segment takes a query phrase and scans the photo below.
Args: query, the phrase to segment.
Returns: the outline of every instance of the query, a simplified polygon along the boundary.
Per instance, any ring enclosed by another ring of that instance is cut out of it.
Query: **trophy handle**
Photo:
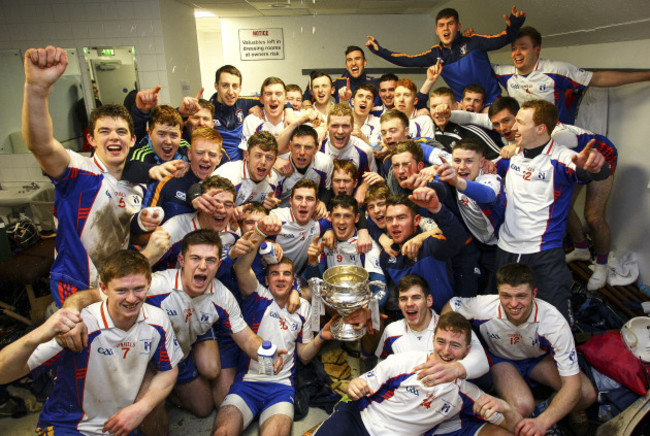
[[[384,298],[386,291],[386,284],[383,282],[379,280],[368,281],[368,286],[376,286],[380,289],[378,291],[374,293],[372,299],[379,301]]]
[[[315,277],[312,278],[308,280],[308,285],[311,290],[313,294],[320,297],[321,295],[321,289],[325,283],[323,279]]]

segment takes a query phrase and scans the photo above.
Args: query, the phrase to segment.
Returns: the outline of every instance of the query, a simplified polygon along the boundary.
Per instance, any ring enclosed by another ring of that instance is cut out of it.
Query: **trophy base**
[[[331,327],[331,331],[334,338],[341,341],[346,341],[346,342],[358,340],[366,334],[366,328],[365,326],[359,330],[354,330],[353,325],[351,324],[344,323],[340,317],[332,323]]]

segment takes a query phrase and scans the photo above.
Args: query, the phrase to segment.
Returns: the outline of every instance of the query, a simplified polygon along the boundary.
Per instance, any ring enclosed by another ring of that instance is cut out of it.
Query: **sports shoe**
[[[538,403],[535,408],[531,414],[530,418],[535,418],[542,414],[548,407],[550,403],[552,398],[550,397]]]
[[[567,417],[568,423],[571,430],[575,436],[586,436],[589,432],[589,423],[587,415],[585,411],[572,411]]]
[[[593,269],[593,273],[590,278],[587,284],[587,289],[590,291],[594,291],[600,289],[606,285],[609,271],[608,265],[596,264]]]
[[[5,417],[9,416],[14,417],[20,417],[26,413],[26,409],[24,403],[18,398],[11,397],[5,402],[0,405],[0,417]]]
[[[546,431],[545,436],[566,436],[566,434],[557,424],[552,426]]]
[[[566,262],[569,263],[577,261],[591,261],[591,254],[589,249],[575,249],[566,255]]]

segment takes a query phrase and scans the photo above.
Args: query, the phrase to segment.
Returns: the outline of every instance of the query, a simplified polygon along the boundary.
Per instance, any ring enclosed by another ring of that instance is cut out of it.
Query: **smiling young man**
[[[181,116],[177,110],[167,105],[157,105],[151,111],[151,115],[148,121],[148,128],[147,133],[133,150],[129,153],[129,160],[132,160],[149,164],[159,164],[180,159],[185,159],[189,145],[182,137],[183,125],[183,121]]]
[[[377,89],[371,83],[360,85],[354,92],[352,98],[354,125],[352,135],[361,139],[367,144],[374,148],[381,145],[380,127],[379,118],[371,114],[377,93]]]
[[[393,354],[414,351],[422,351],[431,352],[433,348],[433,339],[439,316],[432,308],[433,299],[429,292],[428,285],[421,277],[414,274],[408,274],[402,277],[397,285],[399,308],[404,318],[387,325],[385,329],[375,352],[377,357],[383,359]],[[489,371],[489,365],[483,349],[476,335],[471,331],[470,352],[464,358],[451,365],[447,362],[442,362],[435,368],[436,376],[440,382],[447,382],[457,378],[472,379],[482,376]]]
[[[558,110],[552,103],[542,100],[534,100],[524,103],[517,114],[515,123],[512,127],[517,145],[514,155],[509,160],[503,159],[498,163],[499,173],[505,180],[506,201],[505,218],[499,232],[497,256],[497,267],[513,262],[527,263],[534,271],[541,298],[555,306],[567,319],[571,319],[569,300],[572,280],[570,272],[566,265],[563,244],[569,210],[574,186],[580,181],[603,180],[609,176],[609,167],[604,164],[605,158],[589,145],[577,153],[557,143],[550,136],[557,123]]]
[[[367,75],[365,71],[368,62],[362,48],[357,46],[348,46],[345,51],[345,64],[346,72],[341,76],[334,79],[332,83],[334,90],[334,98],[337,103],[347,103],[358,86],[366,83],[370,83],[376,87],[378,86],[377,79]],[[312,100],[311,95],[306,94],[304,99]],[[376,105],[381,104],[378,97],[375,102]]]
[[[278,175],[272,169],[277,157],[278,145],[275,137],[269,132],[261,131],[253,134],[248,141],[248,148],[244,153],[244,160],[229,162],[214,170],[213,175],[218,175],[230,179],[237,190],[237,194],[235,198],[235,206],[239,208],[234,216],[238,217],[242,211],[242,206],[249,202],[256,201],[264,204],[267,209],[272,209],[279,204]]]
[[[316,71],[311,74],[311,83],[312,103],[314,108],[318,111],[321,116],[319,121],[324,124],[332,104],[332,98],[335,92],[332,79],[328,74],[321,71]],[[303,100],[303,105],[308,105],[308,101]],[[310,91],[306,91],[307,94]]]
[[[410,55],[391,51],[379,46],[378,41],[371,35],[365,45],[374,53],[386,60],[396,65],[408,67],[429,67],[441,60],[443,65],[442,76],[446,83],[455,91],[456,95],[461,95],[464,88],[468,85],[475,83],[482,85],[487,91],[486,104],[490,104],[501,95],[501,91],[492,71],[490,62],[486,51],[496,50],[514,41],[525,18],[525,14],[513,7],[512,14],[506,18],[506,30],[497,35],[483,35],[475,34],[466,38],[460,32],[461,27],[457,11],[450,8],[443,9],[437,14],[435,33],[439,39],[440,43],[417,55]]]
[[[392,163],[391,154],[398,143],[409,140],[410,138],[409,119],[404,113],[396,109],[392,109],[383,113],[380,119],[381,133],[383,144],[382,150],[374,154],[378,160],[379,174],[386,179],[387,184],[394,190],[397,186],[392,170]],[[444,157],[450,157],[449,153],[439,148],[423,142],[417,142],[424,155],[425,161],[433,165],[438,165],[442,163],[439,158],[440,154]]]
[[[218,233],[209,229],[198,229],[184,236],[178,258],[180,267],[154,273],[150,288],[146,294],[146,302],[166,310],[183,353],[183,358],[179,366],[179,376],[174,390],[182,405],[196,415],[203,417],[209,415],[218,402],[216,394],[220,388],[222,372],[222,361],[230,356],[220,357],[212,328],[218,326],[228,332],[241,350],[253,359],[257,360],[257,350],[263,341],[244,323],[239,306],[231,292],[215,277],[221,264],[222,244]],[[66,307],[78,309],[100,299],[95,289],[75,295],[66,303]]]
[[[214,128],[220,132],[223,138],[223,146],[226,152],[232,161],[243,159],[242,152],[239,148],[242,136],[242,126],[245,118],[253,108],[257,107],[261,103],[258,97],[240,97],[242,82],[242,74],[237,68],[231,65],[224,65],[217,70],[215,74],[215,87],[217,92],[211,96],[209,100],[214,106]]]
[[[423,138],[434,139],[434,126],[429,116],[423,115],[417,115],[416,104],[418,103],[417,88],[414,82],[409,79],[401,79],[396,82],[394,96],[394,100],[395,108],[405,114],[409,119],[409,132],[412,138]]]
[[[190,162],[190,171],[181,177],[168,176],[161,181],[149,186],[143,201],[143,207],[162,207],[164,211],[163,223],[177,215],[194,211],[187,199],[187,192],[193,184],[199,183],[215,171],[222,158],[222,139],[219,132],[209,127],[199,127],[193,130],[191,145],[187,153]],[[138,213],[131,224],[131,233],[138,234],[148,231],[140,226],[137,218],[142,214],[149,214],[149,210]]]
[[[427,187],[422,187],[414,190],[410,197],[402,196],[389,197],[386,201],[386,228],[393,242],[392,250],[398,253],[395,257],[383,249],[380,255],[380,266],[394,287],[404,275],[411,273],[419,275],[425,279],[433,296],[434,310],[439,311],[454,293],[448,273],[447,262],[462,249],[467,238],[467,234],[452,212],[440,202],[434,189]],[[420,208],[424,209],[437,224],[444,235],[437,235],[426,238],[417,248],[415,255],[408,256],[403,253],[403,246],[420,233],[418,226],[421,219]],[[389,300],[398,298],[394,291],[389,296]]]
[[[525,101],[537,99],[542,99],[555,104],[559,111],[559,119],[561,123],[575,124],[575,117],[582,94],[588,86],[601,87],[610,87],[650,80],[650,71],[629,72],[615,71],[602,71],[592,72],[583,70],[566,62],[548,60],[539,58],[542,44],[542,35],[537,30],[529,26],[521,27],[519,34],[512,44],[511,53],[513,65],[493,65],[497,78],[506,91],[521,104]]]
[[[327,125],[328,131],[328,135],[320,150],[334,160],[348,160],[353,162],[358,171],[358,181],[361,182],[361,178],[365,172],[369,171],[376,172],[377,168],[372,150],[367,144],[360,139],[352,135],[354,120],[352,109],[347,105],[339,103],[332,107],[328,115],[328,120]]]
[[[168,249],[156,256],[147,251],[147,256],[154,265],[154,270],[162,270],[174,268],[178,266],[181,244],[186,234],[199,229],[210,229],[219,233],[222,240],[222,247],[227,250],[236,242],[237,236],[226,230],[231,219],[234,209],[234,198],[237,191],[228,179],[218,176],[209,176],[201,184],[202,193],[212,198],[211,203],[214,207],[214,211],[210,213],[204,210],[176,215],[162,225],[157,231],[163,230],[169,235]]]
[[[128,434],[139,426],[145,417],[164,401],[174,385],[178,372],[177,365],[183,354],[176,339],[169,319],[163,311],[143,303],[151,282],[151,272],[147,259],[137,252],[122,250],[115,253],[102,266],[100,287],[107,300],[98,302],[82,310],[62,309],[53,314],[46,322],[22,338],[6,346],[0,353],[0,379],[6,384],[31,372],[56,368],[57,374],[53,388],[41,412],[36,431],[40,434],[99,434],[105,432],[113,434]],[[83,323],[88,332],[85,346],[77,352],[61,348],[53,338],[64,334]],[[139,392],[140,387],[147,378],[148,366],[155,369],[146,387]]]
[[[394,94],[396,82],[400,79],[394,73],[386,73],[380,77],[378,81],[379,85],[378,91],[382,104],[379,113],[375,114],[379,116],[386,111],[394,108]]]
[[[330,228],[330,222],[322,219],[317,221],[312,218],[318,203],[318,187],[312,180],[302,179],[294,185],[289,202],[290,206],[273,209],[270,214],[280,219],[282,228],[275,238],[275,242],[281,246],[285,256],[292,261],[296,274],[300,274],[308,259],[308,249],[313,240],[321,237],[326,230]]]
[[[467,356],[470,351],[471,324],[459,314],[450,313],[440,317],[436,326],[433,340],[429,337],[429,350],[407,351],[389,356],[372,370],[352,380],[348,388],[348,396],[355,401],[340,404],[332,415],[318,429],[315,434],[322,436],[338,434],[355,435],[400,435],[439,434],[458,436],[468,434],[477,435],[511,434],[503,430],[513,431],[521,416],[505,402],[483,393],[478,387],[462,379],[457,379],[431,386],[422,383],[416,371],[420,365],[441,363],[454,365]]]
[[[457,105],[455,101],[456,97],[454,92],[450,88],[442,87],[438,87],[430,94],[429,105],[435,126],[435,138],[443,145],[445,150],[451,153],[455,143],[466,137],[471,137],[479,141],[483,144],[485,157],[491,160],[499,157],[501,149],[497,143],[480,126],[466,125],[468,126],[460,125],[450,121],[448,109],[455,109]],[[447,110],[441,112],[440,108],[446,108]]]
[[[331,211],[331,227],[337,242],[334,248],[322,247],[317,237],[311,244],[308,251],[308,261],[303,276],[307,279],[314,277],[322,277],[323,272],[328,268],[343,265],[357,265],[369,271],[369,280],[378,280],[385,282],[384,274],[379,265],[379,245],[373,241],[371,250],[364,254],[358,254],[357,243],[359,239],[357,226],[360,216],[358,204],[352,196],[346,195],[337,195],[330,201]],[[379,306],[384,306],[382,301]]]
[[[293,374],[295,370],[295,358],[306,364],[317,354],[325,341],[332,339],[328,324],[314,339],[311,327],[311,309],[307,300],[301,299],[299,308],[293,314],[287,310],[294,279],[293,263],[285,256],[278,264],[269,265],[264,287],[258,280],[251,266],[262,241],[257,241],[249,252],[239,258],[234,267],[240,289],[245,298],[243,305],[246,320],[256,333],[286,353],[283,367],[275,375],[260,374],[257,362],[248,358],[243,358],[239,366],[238,379],[234,382],[215,419],[214,434],[218,436],[225,436],[241,434],[255,417],[259,416],[259,435],[290,435],[293,418],[295,390],[293,384]],[[275,227],[266,231],[268,235],[277,234],[281,228],[280,220],[275,220]],[[294,197],[303,195],[299,192],[294,192]]]
[[[331,185],[333,166],[332,159],[318,150],[318,134],[314,128],[308,125],[303,124],[294,129],[289,140],[289,149],[290,151],[289,160],[294,170],[291,175],[285,178],[281,183],[282,189],[279,197],[281,201],[280,206],[284,207],[288,206],[290,194],[294,186],[299,180],[306,179],[312,180],[318,185],[319,191],[319,198],[324,199],[323,195],[330,189]]]
[[[262,118],[254,114],[249,114],[244,120],[242,131],[241,142],[239,146],[241,150],[248,150],[248,141],[253,134],[260,131],[267,131],[277,138],[285,128],[284,113],[284,108],[287,102],[286,97],[286,88],[285,84],[280,78],[271,76],[266,78],[261,86],[260,97],[260,101],[263,106],[263,111]]]
[[[101,265],[113,252],[127,247],[129,239],[129,223],[134,213],[140,210],[143,192],[140,187],[122,180],[122,172],[129,152],[135,141],[131,117],[123,106],[105,105],[95,109],[91,114],[88,140],[95,150],[95,154],[91,159],[66,149],[54,138],[48,100],[51,87],[65,72],[68,62],[67,53],[62,48],[49,47],[29,50],[25,53],[25,83],[22,122],[23,135],[29,148],[45,173],[52,179],[55,186],[55,215],[57,220],[56,257],[50,272],[50,288],[57,306],[78,289],[86,289],[98,285],[98,274],[97,265]],[[157,222],[150,222],[150,229],[156,228]]]
[[[597,290],[605,285],[608,275],[608,256],[610,249],[610,230],[606,218],[607,202],[612,188],[613,178],[617,163],[617,148],[606,136],[598,135],[576,126],[560,123],[553,130],[551,137],[560,143],[571,148],[575,151],[581,151],[592,139],[596,141],[594,146],[605,158],[605,162],[609,167],[609,177],[603,180],[594,180],[587,185],[584,215],[588,225],[592,230],[593,245],[596,255],[594,272],[587,283],[587,289],[592,290]],[[501,151],[501,156],[506,159],[512,157],[517,149],[516,136],[517,131],[513,128],[520,105],[513,97],[502,97],[491,106],[488,113],[489,120],[482,114],[476,114],[471,118],[462,118],[467,122],[480,124],[484,127],[491,127],[502,136],[504,146]],[[573,208],[569,213],[567,224],[568,233],[574,242],[575,250],[566,256],[566,261],[571,262],[577,260],[590,261],[591,255],[581,222]],[[581,185],[577,185],[573,193],[572,203],[574,203],[580,191]],[[452,119],[459,116],[455,110],[452,114]]]
[[[553,388],[557,392],[546,409],[535,417],[522,420],[517,426],[518,434],[544,435],[548,429],[573,410],[584,410],[595,401],[596,395],[593,387],[586,376],[580,372],[572,332],[562,314],[550,304],[537,298],[537,291],[532,270],[526,264],[514,263],[501,267],[497,273],[498,295],[489,295],[466,299],[454,297],[443,310],[443,314],[452,310],[465,316],[478,328],[489,353],[492,363],[491,371],[496,389],[500,396],[513,405],[523,417],[529,417],[535,408],[535,402],[529,386],[534,381]]]
[[[479,291],[493,293],[496,289],[494,280],[496,271],[495,261],[498,231],[504,218],[506,197],[501,177],[495,174],[484,174],[481,169],[484,161],[483,148],[480,143],[470,138],[465,138],[455,144],[452,154],[452,159],[450,163],[445,163],[438,168],[439,180],[455,188],[459,212],[467,228],[475,240],[475,244],[481,253],[479,262],[482,272]]]

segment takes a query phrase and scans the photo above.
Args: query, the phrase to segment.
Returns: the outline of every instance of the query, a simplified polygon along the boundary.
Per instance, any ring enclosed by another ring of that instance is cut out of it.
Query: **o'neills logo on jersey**
[[[175,195],[175,197],[183,201],[187,200],[186,199],[186,193],[182,191],[177,191]]]
[[[136,343],[134,342],[123,342],[119,344],[118,343],[117,348],[132,348],[136,346]]]

